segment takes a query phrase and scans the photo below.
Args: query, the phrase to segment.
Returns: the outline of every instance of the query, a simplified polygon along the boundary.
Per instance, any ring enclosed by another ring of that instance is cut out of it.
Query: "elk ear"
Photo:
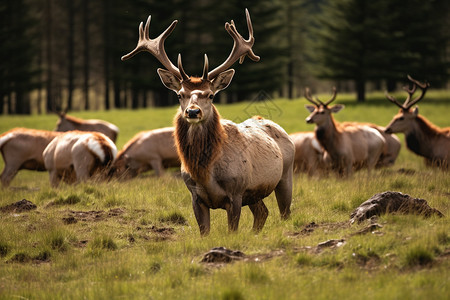
[[[337,104],[335,105],[329,109],[332,111],[330,112],[337,113],[342,110],[345,106],[346,105],[341,104]]]
[[[417,106],[416,106],[413,111],[414,116],[417,116],[419,112],[419,110]]]
[[[157,71],[160,78],[165,87],[176,92],[177,93],[181,88],[181,84],[179,79],[170,72],[169,71],[164,69],[158,68]]]
[[[315,110],[315,106],[307,104],[305,104],[305,108],[311,113]]]
[[[235,71],[234,69],[230,69],[221,73],[215,78],[212,81],[212,90],[214,94],[228,87],[234,75]]]

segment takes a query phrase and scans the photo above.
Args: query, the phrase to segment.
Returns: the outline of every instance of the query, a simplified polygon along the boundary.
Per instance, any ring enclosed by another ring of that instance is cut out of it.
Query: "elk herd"
[[[210,230],[210,209],[226,209],[229,231],[237,231],[242,207],[248,205],[254,217],[253,228],[256,232],[262,229],[269,214],[263,200],[274,191],[282,220],[289,217],[292,198],[293,172],[302,172],[312,175],[324,175],[334,172],[337,176],[348,177],[358,169],[367,168],[370,173],[371,169],[394,165],[400,150],[400,141],[394,133],[404,133],[407,149],[425,158],[426,164],[448,170],[450,155],[450,128],[439,128],[419,114],[417,107],[411,108],[424,97],[429,84],[420,82],[408,76],[413,88],[404,88],[408,95],[403,104],[387,93],[386,98],[401,109],[386,128],[372,123],[338,122],[332,116],[345,108],[342,104],[331,105],[338,95],[335,87],[330,99],[324,102],[311,94],[307,87],[304,96],[313,105],[304,105],[310,114],[306,119],[307,123],[316,125],[314,131],[293,133],[289,135],[278,124],[260,117],[254,117],[238,124],[222,118],[213,103],[217,93],[228,87],[236,71],[230,67],[237,61],[242,62],[246,56],[256,62],[260,59],[252,50],[254,42],[253,29],[249,14],[246,9],[246,15],[249,38],[245,40],[237,30],[233,21],[225,23],[225,29],[235,42],[226,61],[210,71],[208,58],[205,53],[202,77],[188,76],[183,67],[180,53],[176,67],[169,59],[164,48],[164,43],[177,24],[176,20],[155,39],[149,37],[150,18],[139,26],[139,38],[136,48],[121,59],[125,60],[142,51],[150,52],[165,68],[157,70],[163,85],[177,94],[180,104],[171,127],[139,132],[118,151],[115,144],[119,130],[117,126],[101,120],[82,120],[60,112],[55,131],[20,128],[14,128],[0,135],[0,150],[5,164],[0,181],[6,188],[20,169],[48,171],[51,185],[56,188],[61,181],[72,183],[88,180],[130,179],[151,169],[160,177],[168,167],[181,167],[181,175],[191,195],[193,209],[201,234],[206,235]],[[417,88],[421,89],[420,95],[412,100]]]

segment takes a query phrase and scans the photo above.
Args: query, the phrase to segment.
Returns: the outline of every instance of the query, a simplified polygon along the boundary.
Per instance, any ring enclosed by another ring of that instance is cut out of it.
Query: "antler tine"
[[[401,104],[398,102],[396,98],[390,95],[389,95],[387,91],[385,91],[385,97],[390,101],[402,109],[405,109],[405,107]]]
[[[326,106],[335,100],[337,95],[337,91],[336,87],[333,87],[333,93],[331,99],[326,102],[327,103],[321,103],[325,106]]]
[[[182,62],[181,55],[179,52],[178,57],[178,62],[177,60],[178,68],[179,72],[181,76],[181,78],[183,81],[187,81],[189,80],[189,76],[186,74],[182,65]]]
[[[307,100],[312,103],[316,106],[320,106],[320,104],[318,103],[312,98],[309,87],[306,87],[305,90],[304,96],[306,99]],[[317,97],[316,100],[318,100]]]
[[[205,54],[204,57],[204,67],[202,76],[202,80],[208,80],[208,72],[209,64],[207,54]]]
[[[253,29],[249,13],[246,8],[246,17],[249,34],[249,38],[246,40],[240,35],[235,26],[234,21],[231,21],[231,24],[227,22],[225,24],[225,28],[226,30],[234,40],[234,44],[230,54],[223,64],[215,68],[215,69],[208,73],[208,77],[210,80],[213,79],[222,72],[226,70],[232,66],[238,59],[241,64],[247,55],[251,60],[255,61],[259,61],[260,57],[254,54],[252,47],[255,40],[253,36]]]
[[[136,48],[129,53],[121,57],[122,61],[126,60],[132,57],[138,53],[142,51],[146,51],[150,52],[153,56],[159,60],[165,68],[180,79],[182,79],[182,75],[178,69],[168,58],[164,48],[164,44],[165,40],[171,33],[174,29],[178,21],[174,20],[168,28],[155,39],[149,39],[149,30],[151,18],[151,14],[146,21],[145,27],[143,27],[143,22],[140,23],[139,28],[139,39]]]
[[[412,95],[411,93],[404,105],[406,110],[410,108],[415,104],[421,100],[425,96],[427,89],[430,85],[428,82],[422,83],[414,79],[409,75],[407,75],[408,79],[413,82],[415,86],[419,86],[421,89],[422,90],[420,95],[410,102],[409,101]]]

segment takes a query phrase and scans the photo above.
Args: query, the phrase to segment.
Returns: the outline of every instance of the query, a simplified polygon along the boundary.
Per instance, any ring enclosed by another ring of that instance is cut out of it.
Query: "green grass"
[[[189,193],[175,169],[161,179],[147,174],[126,182],[94,182],[52,189],[46,172],[20,171],[12,183],[13,189],[0,189],[0,207],[26,198],[37,205],[37,210],[21,213],[0,213],[0,299],[280,299],[447,299],[450,292],[449,234],[450,222],[445,218],[396,215],[381,216],[377,222],[382,225],[378,234],[352,235],[368,224],[349,226],[345,224],[354,208],[376,193],[391,190],[399,191],[423,199],[446,215],[450,215],[450,175],[441,171],[427,168],[421,159],[403,147],[394,167],[374,171],[369,177],[366,171],[357,172],[351,179],[339,180],[332,176],[325,178],[310,178],[302,173],[294,176],[292,214],[288,222],[280,220],[275,198],[272,194],[265,201],[270,214],[262,232],[256,236],[251,230],[253,220],[248,208],[244,207],[238,233],[227,233],[226,214],[223,210],[211,211],[211,234],[204,238],[200,237],[191,205]],[[306,123],[305,99],[292,100],[279,99],[265,104],[249,102],[218,107],[223,117],[237,121],[246,119],[252,111],[272,119],[291,132],[313,130],[313,126]],[[119,149],[138,131],[171,125],[176,107],[142,110],[116,110],[108,112],[78,112],[73,115],[84,118],[101,118],[115,123],[121,130],[117,144]],[[337,102],[346,104],[346,108],[335,117],[340,121],[368,121],[385,126],[398,110],[380,94],[372,94],[367,104],[359,105],[350,100],[350,95],[338,95]],[[204,254],[212,248],[222,246],[263,258],[274,252],[282,254],[256,262],[242,261],[220,266],[212,266],[199,263]],[[430,91],[425,100],[420,103],[420,113],[439,126],[449,126],[450,100],[443,92]],[[56,115],[28,116],[0,116],[0,133],[18,126],[52,130],[55,125]],[[319,253],[311,250],[324,240],[345,238],[345,244],[335,249],[325,249]],[[309,234],[297,234],[311,221],[321,225]],[[412,169],[413,173],[398,172],[401,169]]]

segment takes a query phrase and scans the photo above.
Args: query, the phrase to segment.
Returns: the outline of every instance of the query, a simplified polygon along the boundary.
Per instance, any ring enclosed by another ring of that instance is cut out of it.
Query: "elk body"
[[[115,125],[111,123],[101,120],[93,119],[85,120],[70,116],[63,112],[64,113],[58,113],[59,119],[57,122],[55,131],[61,132],[65,132],[74,130],[85,131],[89,131],[100,132],[104,134],[115,143],[119,132],[119,128]]]
[[[153,169],[158,177],[164,173],[164,168],[173,167],[179,167],[181,163],[179,159],[174,140],[174,127],[164,128],[140,132],[124,145],[123,149],[119,151],[117,157],[112,166],[112,175],[122,179],[135,177],[139,174],[147,171]]]
[[[71,132],[62,133],[53,139],[44,150],[43,156],[45,167],[49,172],[50,180],[52,186],[57,187],[61,180],[70,183],[84,181],[101,172],[113,161],[117,153],[116,147],[112,141],[102,133],[96,132],[70,131]]]
[[[53,139],[62,133],[51,131],[21,128],[14,128],[0,135],[0,150],[2,154],[5,166],[1,175],[1,181],[3,186],[8,186],[19,170],[24,169],[30,170],[45,171],[44,161],[42,155],[44,150]]]
[[[300,132],[291,134],[289,134],[294,143],[295,147],[294,172],[301,172],[306,173],[311,176],[323,173],[327,170],[327,164],[325,161],[325,150],[320,144],[315,135],[315,132]]]
[[[332,113],[336,113],[343,109],[343,105],[338,104],[331,107],[327,106],[336,98],[336,88],[334,91],[332,98],[325,103],[316,98],[312,98],[308,88],[305,93],[306,99],[315,105],[305,105],[310,114],[306,119],[307,123],[315,123],[316,127],[315,131],[316,137],[329,156],[333,169],[337,171],[340,175],[347,176],[351,175],[353,171],[365,167],[370,170],[375,167],[385,147],[385,141],[382,135],[375,129],[370,126],[354,123],[340,123],[334,120]]]
[[[429,84],[420,82],[408,76],[408,78],[413,84],[412,89],[404,88],[409,95],[403,104],[399,103],[393,96],[386,94],[386,96],[391,102],[400,107],[400,111],[393,118],[386,128],[386,133],[404,133],[406,144],[409,150],[424,158],[427,165],[439,167],[445,170],[449,170],[450,154],[450,127],[444,128],[440,128],[433,124],[423,116],[419,115],[418,108],[412,109],[412,106],[418,102],[424,97]],[[417,88],[418,85],[422,90],[421,94],[411,101],[411,99]]]
[[[168,70],[158,69],[158,73],[164,85],[175,92],[179,96],[180,108],[174,119],[175,129],[175,141],[182,164],[181,168],[184,181],[191,194],[194,213],[202,235],[208,234],[210,230],[210,209],[226,209],[228,218],[228,227],[230,231],[237,231],[242,207],[248,205],[254,217],[253,230],[258,231],[262,229],[268,215],[263,199],[274,191],[282,218],[287,218],[290,214],[290,206],[292,198],[292,181],[294,150],[294,145],[285,131],[275,123],[265,119],[250,119],[239,124],[222,119],[212,102],[215,95],[229,85],[235,72],[229,67],[238,59],[242,62],[247,55],[254,61],[260,60],[251,49],[254,42],[253,31],[248,11],[246,10],[247,23],[250,35],[249,40],[244,40],[237,31],[233,22],[225,24],[225,28],[235,41],[230,55],[224,63],[208,73],[208,60],[206,55],[202,77],[188,77],[182,67],[180,54],[178,58],[178,68],[171,63],[164,50],[164,41],[173,29],[176,21],[156,39],[150,40],[148,35],[150,16],[145,26],[140,25],[140,38],[136,49],[121,59],[127,59],[139,51],[146,50],[153,54]]]

